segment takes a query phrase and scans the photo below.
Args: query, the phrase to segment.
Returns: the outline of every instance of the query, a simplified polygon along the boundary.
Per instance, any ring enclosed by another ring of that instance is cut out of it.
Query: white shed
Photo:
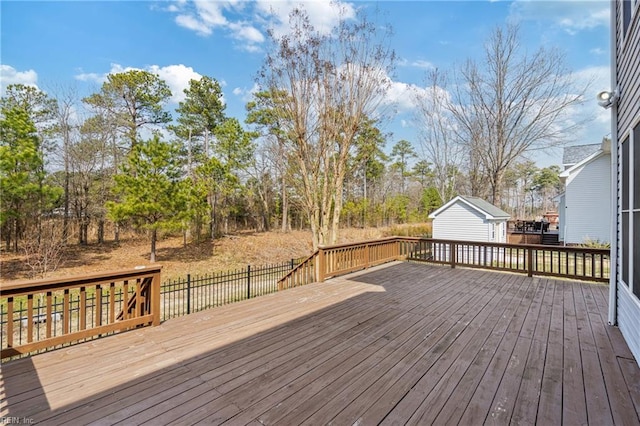
[[[433,219],[433,238],[436,239],[507,243],[507,221],[511,215],[480,198],[467,196],[457,196],[428,216]]]

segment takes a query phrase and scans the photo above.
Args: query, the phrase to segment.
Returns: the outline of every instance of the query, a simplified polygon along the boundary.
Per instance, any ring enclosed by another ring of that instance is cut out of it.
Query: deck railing
[[[609,250],[588,248],[459,241],[412,237],[391,237],[385,239],[321,247],[312,255],[281,279],[279,283],[280,289],[301,285],[368,268],[375,265],[395,260],[407,260],[449,265],[453,267],[460,266],[525,273],[529,276],[542,275],[605,282],[609,280]]]
[[[281,264],[256,267],[203,277],[190,277],[160,284],[161,266],[100,274],[75,278],[14,283],[0,286],[0,317],[4,318],[0,337],[1,357],[6,358],[146,325],[156,325],[165,319],[293,287],[316,282],[395,260],[405,260],[524,273],[530,276],[538,275],[607,282],[610,268],[609,250],[572,247],[508,244],[442,240],[411,237],[391,237],[383,239],[321,247],[314,253],[302,261],[294,260]]]
[[[160,309],[160,279],[161,267],[158,266],[84,276],[73,278],[18,282],[0,286],[3,310],[6,304],[6,317],[10,319],[3,326],[1,359],[86,339],[147,325],[157,325],[161,322]],[[21,311],[19,325],[14,329],[14,311]]]
[[[610,250],[578,247],[514,244],[476,242],[412,238],[408,237],[400,240],[402,257],[409,260],[422,261],[432,263],[469,267],[525,273],[529,276],[540,275],[603,282],[609,282],[610,260]]]

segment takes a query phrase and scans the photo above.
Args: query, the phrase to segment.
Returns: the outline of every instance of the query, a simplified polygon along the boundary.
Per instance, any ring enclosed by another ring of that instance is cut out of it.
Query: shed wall
[[[461,202],[456,202],[433,219],[433,238],[438,239],[444,239],[474,241],[485,242],[489,241],[490,231],[488,221],[475,210]]]

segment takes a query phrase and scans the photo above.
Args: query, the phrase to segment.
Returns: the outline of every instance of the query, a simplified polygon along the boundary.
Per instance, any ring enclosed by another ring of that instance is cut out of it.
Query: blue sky
[[[222,82],[228,115],[244,119],[244,107],[254,89],[254,78],[264,58],[267,27],[284,32],[287,14],[295,4],[304,3],[317,27],[328,28],[336,21],[335,4],[322,0],[302,2],[289,0],[227,1],[23,1],[1,0],[0,5],[1,23],[0,90],[12,83],[30,84],[52,94],[62,87],[73,87],[83,96],[98,90],[106,74],[131,68],[146,69],[157,73],[168,82],[175,96],[167,109],[175,108],[189,80],[205,74]],[[523,45],[530,50],[543,46],[561,48],[566,54],[567,63],[579,84],[592,81],[584,106],[575,109],[575,119],[588,118],[589,122],[570,144],[597,143],[610,132],[609,113],[596,105],[595,94],[610,89],[609,3],[605,1],[478,1],[416,1],[342,2],[350,12],[356,8],[377,9],[382,13],[381,21],[390,23],[395,31],[391,42],[399,59],[389,95],[399,111],[384,129],[392,133],[387,150],[399,139],[409,140],[419,149],[417,131],[412,122],[412,106],[407,89],[420,90],[424,85],[426,71],[434,67],[445,70],[470,58],[481,59],[484,41],[495,26],[511,22],[519,22]],[[554,149],[547,153],[535,153],[532,158],[541,166],[560,163],[561,149]]]

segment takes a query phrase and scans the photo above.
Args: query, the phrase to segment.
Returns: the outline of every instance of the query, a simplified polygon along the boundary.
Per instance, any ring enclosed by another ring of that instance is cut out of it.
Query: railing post
[[[321,246],[318,249],[317,272],[317,276],[318,282],[324,282],[326,274],[326,262],[324,250]]]
[[[187,274],[187,314],[190,314],[191,312],[191,278],[190,274]]]
[[[528,277],[532,277],[533,275],[533,249],[531,248],[526,248],[527,252],[527,271]]]
[[[161,272],[158,272],[153,275],[151,286],[151,309],[153,317],[152,325],[156,326],[160,325],[161,319],[160,304],[161,306]]]
[[[449,244],[450,254],[450,258],[451,268],[455,268],[456,262],[456,253],[457,247],[455,242],[450,242]]]
[[[368,269],[370,265],[370,245],[368,244],[366,244],[364,248],[365,250],[365,257],[364,261],[365,265],[365,269]]]
[[[251,274],[251,267],[249,264],[247,267],[247,299],[250,299],[251,297],[250,290],[251,292],[251,282],[250,278]]]
[[[290,269],[294,269],[295,266],[294,265],[295,262],[293,258],[292,258],[290,262]]]

